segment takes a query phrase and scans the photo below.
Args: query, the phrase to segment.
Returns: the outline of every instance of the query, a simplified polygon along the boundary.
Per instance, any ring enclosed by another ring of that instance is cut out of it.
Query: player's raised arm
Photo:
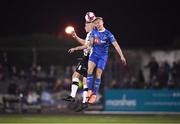
[[[85,40],[81,38],[78,36],[77,35],[75,31],[73,32],[72,33],[73,38],[74,38],[82,45],[86,44],[85,43]]]
[[[112,43],[118,53],[123,64],[126,65],[126,60],[119,45],[117,42],[118,41],[116,41],[112,42]]]
[[[65,28],[65,32],[70,35],[74,38],[82,45],[84,45],[85,41],[86,40],[79,38],[81,37],[78,37],[73,26],[68,26]]]

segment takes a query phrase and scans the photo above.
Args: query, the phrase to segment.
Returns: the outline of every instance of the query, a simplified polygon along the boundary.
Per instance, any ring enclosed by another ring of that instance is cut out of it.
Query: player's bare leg
[[[66,96],[68,97],[61,99],[63,100],[71,102],[75,102],[75,97],[79,86],[79,82],[80,74],[78,72],[74,72],[72,76],[72,80],[71,91],[70,96]]]

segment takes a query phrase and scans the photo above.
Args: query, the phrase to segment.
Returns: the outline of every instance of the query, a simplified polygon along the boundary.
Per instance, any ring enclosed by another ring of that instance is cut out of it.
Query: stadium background
[[[44,122],[52,123],[65,122],[87,122],[91,123],[132,122],[154,122],[167,122],[172,123],[174,122],[179,123],[180,101],[180,38],[178,15],[179,10],[177,4],[168,0],[162,1],[150,1],[146,2],[140,1],[121,2],[121,4],[112,3],[115,9],[119,5],[121,9],[102,12],[108,5],[104,4],[105,8],[97,9],[96,5],[89,8],[88,4],[80,3],[85,7],[81,10],[75,9],[71,6],[75,13],[62,7],[68,3],[59,3],[61,10],[56,2],[45,1],[43,2],[13,2],[7,1],[3,3],[2,11],[0,45],[0,123],[11,122],[11,123]],[[74,39],[64,33],[64,29],[67,24],[74,24],[75,28],[81,37],[85,37],[84,26],[84,19],[82,15],[87,11],[87,8],[95,11],[98,15],[102,15],[105,20],[105,24],[114,34],[121,46],[127,60],[128,66],[124,68],[120,63],[119,58],[112,46],[110,48],[109,59],[103,76],[97,103],[89,106],[87,110],[81,113],[75,113],[74,109],[82,99],[82,88],[80,85],[77,97],[77,102],[70,104],[61,100],[62,97],[68,95],[70,91],[71,77],[81,53],[68,54],[68,49],[78,45]],[[100,6],[100,1],[96,3]],[[29,6],[25,9],[25,5]],[[91,117],[91,121],[87,120]]]

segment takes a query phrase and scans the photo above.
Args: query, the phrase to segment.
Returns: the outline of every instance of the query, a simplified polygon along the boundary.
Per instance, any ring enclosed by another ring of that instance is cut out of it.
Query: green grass
[[[176,115],[177,116],[158,116],[148,115],[144,116],[138,115],[132,116],[134,115],[86,115],[80,114],[82,115],[0,115],[0,123],[19,123],[17,124],[26,123],[142,123],[140,124],[149,123],[180,123],[180,116]]]

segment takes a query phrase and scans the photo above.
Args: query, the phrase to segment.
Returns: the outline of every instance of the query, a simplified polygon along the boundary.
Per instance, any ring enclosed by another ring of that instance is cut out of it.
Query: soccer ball
[[[94,13],[92,12],[87,12],[85,16],[85,18],[86,22],[90,22],[94,21],[96,17]]]

